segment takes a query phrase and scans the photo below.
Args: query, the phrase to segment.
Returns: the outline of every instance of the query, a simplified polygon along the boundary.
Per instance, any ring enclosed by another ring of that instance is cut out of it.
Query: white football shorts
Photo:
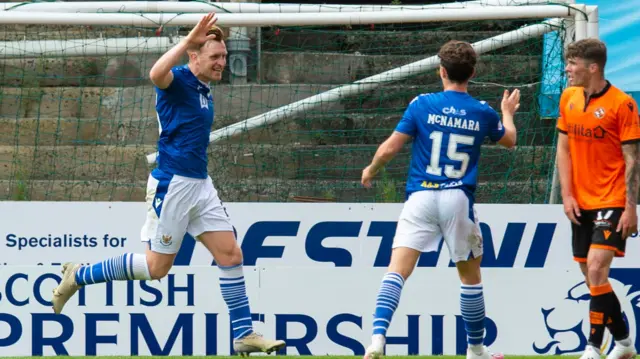
[[[428,190],[413,192],[405,203],[400,215],[392,248],[407,247],[423,252],[437,252],[443,237],[453,262],[466,261],[471,257],[475,258],[483,254],[482,236],[477,217],[472,201],[468,195],[462,189],[449,189],[445,190]]]
[[[203,179],[190,178],[174,175],[160,173],[155,176],[151,174],[148,179],[146,196],[147,210],[147,217],[141,231],[141,238],[143,242],[148,242],[151,250],[155,252],[167,254],[174,254],[178,252],[186,232],[196,239],[204,232],[213,231],[234,231],[227,212],[220,199],[210,177]]]

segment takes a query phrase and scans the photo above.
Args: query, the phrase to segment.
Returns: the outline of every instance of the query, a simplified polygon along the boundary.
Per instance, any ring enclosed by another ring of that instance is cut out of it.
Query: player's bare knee
[[[590,287],[590,285],[588,273],[587,263],[583,262],[580,262],[579,265],[580,268],[582,273],[583,273],[585,280],[585,284],[588,286],[586,287]]]
[[[606,283],[608,279],[610,261],[604,256],[590,256],[586,265],[587,269],[587,281],[588,285],[600,285]]]
[[[611,264],[615,254],[614,250],[610,249],[596,248],[591,248],[589,251],[586,264],[587,268],[587,272],[589,276],[600,273],[608,275],[609,268]]]
[[[176,255],[170,255],[158,253],[147,251],[146,257],[149,274],[152,280],[162,279],[168,274],[173,265],[173,261]]]
[[[473,285],[480,284],[482,280],[481,275],[480,265],[481,261],[481,256],[467,261],[460,261],[456,263],[456,265],[461,283],[465,285]]]
[[[409,268],[405,266],[398,266],[390,265],[388,269],[389,274],[390,273],[396,273],[400,275],[405,281],[409,278],[413,271],[413,267]]]
[[[161,261],[149,261],[148,259],[149,274],[152,280],[156,280],[164,278],[169,272],[172,266],[172,263],[164,263]]]
[[[223,266],[234,266],[243,263],[243,257],[242,252],[239,246],[235,245],[230,247],[221,249],[216,253],[215,258],[218,265]]]
[[[406,281],[412,273],[414,269],[421,252],[411,248],[403,247],[393,248],[390,263],[388,268],[388,272],[397,273],[401,275]]]

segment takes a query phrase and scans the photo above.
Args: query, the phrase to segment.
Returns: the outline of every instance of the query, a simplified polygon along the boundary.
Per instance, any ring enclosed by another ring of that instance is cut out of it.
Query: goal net
[[[543,203],[548,197],[554,162],[555,113],[560,92],[564,86],[562,48],[566,30],[564,23],[521,18],[506,20],[476,20],[354,25],[261,26],[225,28],[230,34],[228,64],[222,81],[213,88],[215,108],[214,141],[209,148],[209,172],[224,201],[293,201],[402,202],[411,146],[406,146],[377,179],[372,190],[360,186],[361,170],[369,163],[379,143],[391,134],[409,102],[418,94],[442,90],[435,56],[440,46],[452,39],[470,41],[482,53],[468,92],[499,110],[504,89],[521,89],[521,107],[517,115],[518,146],[508,151],[488,142],[484,146],[479,169],[478,203]],[[156,150],[158,126],[155,110],[155,92],[148,79],[149,70],[162,53],[188,32],[189,27],[167,25],[161,28],[148,26],[15,24],[0,25],[0,67],[0,198],[9,200],[144,201],[146,180],[154,164],[146,161]]]

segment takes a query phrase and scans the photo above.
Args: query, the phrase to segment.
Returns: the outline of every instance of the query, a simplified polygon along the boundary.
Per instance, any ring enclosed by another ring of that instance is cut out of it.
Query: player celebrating
[[[476,187],[481,146],[485,136],[508,148],[515,146],[516,134],[513,117],[519,106],[520,91],[504,92],[501,106],[503,117],[502,124],[497,113],[483,101],[478,101],[467,93],[468,81],[475,73],[477,54],[468,42],[450,41],[441,48],[438,54],[440,61],[439,73],[444,87],[444,92],[420,95],[411,102],[394,132],[378,149],[371,164],[363,170],[362,184],[369,188],[373,178],[383,166],[393,158],[410,138],[414,139],[410,169],[406,187],[408,197],[399,218],[388,272],[384,276],[377,297],[373,326],[372,344],[367,348],[364,358],[369,359],[383,355],[386,341],[386,333],[399,302],[403,285],[412,272],[421,253],[436,251],[443,236],[452,260],[456,264],[461,282],[460,304],[468,341],[467,359],[489,359],[502,356],[490,354],[484,344],[485,312],[480,266],[482,255],[482,237],[474,208],[474,194]]]
[[[559,132],[557,157],[564,211],[571,222],[573,257],[579,264],[591,293],[589,318],[591,326],[589,340],[582,359],[600,358],[605,326],[617,342],[608,359],[626,359],[635,356],[636,352],[621,312],[621,306],[608,280],[609,269],[614,256],[624,257],[626,237],[637,230],[637,201],[640,178],[639,150],[640,132],[637,106],[633,99],[609,83],[603,75],[607,57],[606,46],[598,39],[585,39],[569,45],[566,56],[567,62],[566,70],[570,84],[561,96],[557,128]]]
[[[150,72],[150,78],[156,87],[156,106],[160,128],[158,165],[149,176],[147,188],[147,218],[141,232],[142,240],[149,243],[146,254],[127,253],[90,266],[66,263],[63,268],[63,280],[54,291],[53,306],[55,313],[60,313],[67,301],[81,286],[117,280],[149,280],[164,278],[171,268],[184,236],[187,232],[200,241],[212,254],[220,270],[220,283],[222,295],[228,307],[234,338],[234,351],[241,354],[260,351],[270,353],[285,346],[285,342],[267,340],[253,331],[252,319],[243,276],[242,253],[237,244],[230,221],[207,172],[207,148],[214,115],[214,109],[209,82],[221,80],[227,54],[223,31],[214,25],[217,19],[211,12],[202,18],[193,30],[178,44],[162,56],[154,65]],[[188,65],[175,66],[186,50],[189,57]]]

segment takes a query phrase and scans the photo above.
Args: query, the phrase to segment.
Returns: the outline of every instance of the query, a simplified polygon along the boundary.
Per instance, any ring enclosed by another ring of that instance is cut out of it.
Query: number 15
[[[454,134],[450,134],[449,137],[447,151],[447,157],[452,160],[461,162],[460,170],[456,170],[453,165],[445,165],[444,172],[445,176],[449,178],[456,179],[462,178],[466,172],[470,159],[469,154],[460,152],[458,152],[458,144],[473,145],[475,141],[475,137],[471,136]],[[426,173],[436,176],[442,176],[442,167],[440,167],[440,157],[443,137],[443,133],[440,131],[433,131],[429,137],[432,141],[430,164],[427,166]]]

